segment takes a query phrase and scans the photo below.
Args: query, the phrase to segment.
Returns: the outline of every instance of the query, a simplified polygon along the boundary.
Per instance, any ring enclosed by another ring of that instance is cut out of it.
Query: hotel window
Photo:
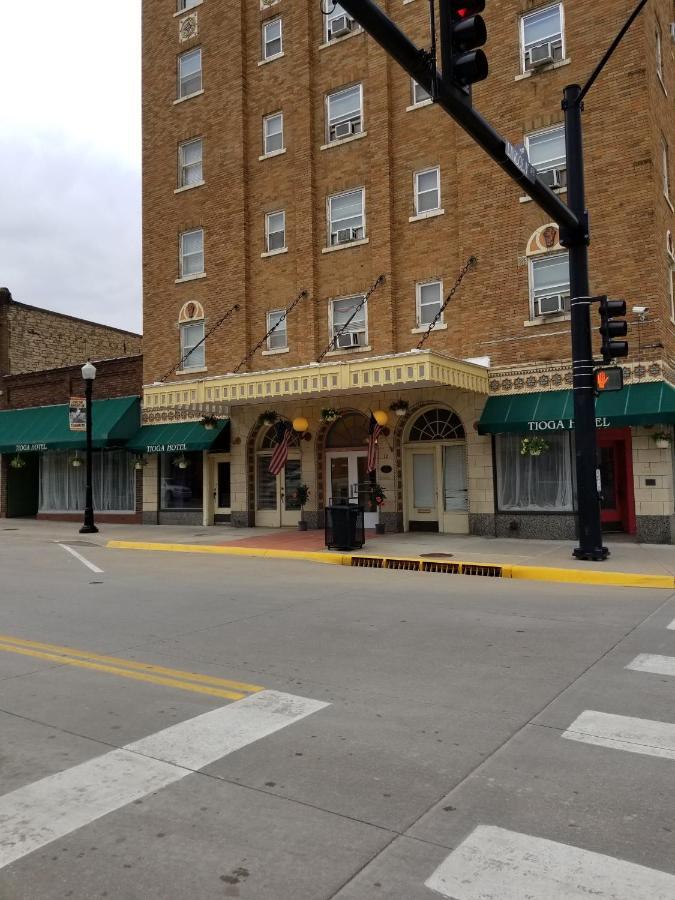
[[[362,132],[363,128],[362,95],[362,85],[358,84],[327,95],[326,99],[327,119],[327,140],[330,142],[346,138],[352,135]]]
[[[655,24],[655,61],[657,74],[660,80],[663,81],[663,69],[662,46],[662,38],[660,25],[657,21]]]
[[[181,324],[180,329],[181,351],[181,369],[184,370],[195,368],[201,368],[205,367],[204,321],[195,323]]]
[[[203,149],[203,144],[202,139],[195,139],[183,143],[179,145],[179,187],[187,187],[202,183],[203,179],[202,159]]]
[[[178,0],[178,11],[182,11],[187,10],[202,3],[202,0]]]
[[[670,317],[671,321],[675,322],[675,264],[671,266],[668,274],[669,284]]]
[[[411,102],[413,106],[419,105],[427,101],[431,100],[431,95],[419,84],[413,79],[411,79]]]
[[[178,99],[188,97],[202,90],[202,58],[201,47],[182,54],[178,58]]]
[[[663,189],[665,197],[669,199],[670,195],[669,172],[669,152],[668,145],[665,139],[662,137],[661,141],[662,145],[662,167]]]
[[[365,235],[364,188],[355,190],[332,196],[328,200],[328,227],[329,245],[334,246],[348,243],[363,239]]]
[[[567,182],[566,173],[566,147],[564,126],[555,126],[557,127],[525,136],[525,144],[529,160],[543,180],[552,188],[560,188],[565,186]]]
[[[281,250],[286,248],[285,231],[285,211],[281,210],[275,212],[267,213],[265,217],[265,246],[268,253]]]
[[[569,431],[554,433],[548,431],[543,434],[550,448],[538,457],[521,454],[521,440],[533,434],[496,434],[495,439],[495,448],[497,487],[497,504],[500,511],[544,512],[549,511],[571,512],[573,508],[574,486],[573,455]]]
[[[204,234],[202,228],[186,232],[180,234],[180,278],[185,278],[204,273]]]
[[[532,257],[529,261],[531,318],[537,318],[550,315],[563,314],[569,310],[570,289],[569,266],[568,252],[558,252]]]
[[[416,315],[418,327],[427,326],[433,321],[441,306],[443,301],[443,286],[442,281],[431,281],[433,282],[419,283],[416,286]],[[442,317],[439,320],[439,324],[443,322]]]
[[[360,29],[360,27],[340,5],[339,3],[326,3],[331,11],[324,15],[325,25],[325,40],[329,42],[345,36]]]
[[[286,313],[285,309],[274,310],[267,313],[267,329],[268,333],[275,325],[279,325],[276,329],[267,339],[267,350],[280,350],[288,348],[287,331],[287,326],[285,317]]]
[[[332,300],[329,306],[329,325],[334,341],[334,350],[347,349],[354,347],[365,347],[367,343],[367,302],[358,309],[363,300],[363,294],[357,296]]]
[[[429,212],[440,209],[441,204],[440,189],[440,169],[435,167],[414,173],[414,193],[415,215],[422,215]]]
[[[282,34],[282,19],[280,17],[264,22],[262,26],[262,56],[263,60],[269,60],[280,55],[283,51]]]
[[[269,155],[280,152],[284,149],[283,122],[283,113],[277,113],[263,118],[263,151],[264,155]]]
[[[562,5],[557,4],[523,16],[520,21],[521,25],[521,63],[523,72],[534,70],[542,66],[551,64],[564,58],[564,31]]]

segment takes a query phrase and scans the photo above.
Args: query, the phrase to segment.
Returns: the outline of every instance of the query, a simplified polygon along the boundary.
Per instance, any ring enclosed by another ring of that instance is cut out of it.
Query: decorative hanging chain
[[[267,331],[267,332],[240,362],[233,371],[236,373],[241,369],[264,344],[267,340],[287,318],[290,313],[300,301],[308,296],[308,292],[303,289],[284,312],[275,325]]]
[[[424,344],[437,323],[440,319],[449,302],[458,289],[465,275],[477,265],[477,257],[471,255],[464,266],[460,271],[456,281],[442,305],[441,305],[434,318],[429,325],[425,333],[421,336],[416,349],[421,349]]]
[[[160,380],[163,383],[167,378],[178,369],[181,370],[190,355],[208,339],[208,337],[216,331],[234,312],[240,309],[239,304],[234,304],[214,325],[197,344],[181,357],[177,366],[172,366]]]
[[[320,6],[321,12],[323,16],[328,16],[334,12],[338,4],[338,0],[320,0]],[[330,6],[330,8],[326,7]]]
[[[351,315],[340,329],[335,334],[325,349],[317,358],[317,362],[321,362],[328,352],[334,349],[337,340],[346,330],[348,326],[359,312],[364,306],[372,294],[385,280],[384,274],[380,274],[371,286],[358,304]]]

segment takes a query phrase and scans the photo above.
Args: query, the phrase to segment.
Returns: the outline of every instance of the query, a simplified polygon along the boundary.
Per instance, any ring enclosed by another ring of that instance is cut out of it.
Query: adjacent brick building
[[[177,501],[176,451],[150,453],[146,479],[172,484],[173,497],[146,498],[147,520],[211,522],[227,517],[239,524],[291,524],[299,517],[294,492],[300,482],[311,488],[306,518],[318,526],[326,500],[350,496],[371,503],[373,476],[385,491],[386,504],[369,518],[389,527],[572,537],[574,488],[569,402],[569,280],[557,229],[340,8],[318,2],[202,0],[143,0],[144,414],[147,426],[196,423],[203,415],[231,416],[231,443],[210,454],[186,439],[163,444],[180,447],[184,493]],[[673,539],[672,385],[675,379],[675,309],[673,297],[673,175],[675,64],[670,0],[655,0],[639,18],[587,99],[584,117],[588,204],[592,220],[591,289],[627,298],[632,326],[623,413],[599,405],[605,522],[649,540]],[[583,81],[627,14],[623,3],[504,1],[487,8],[489,76],[474,89],[474,104],[513,144],[525,144],[534,165],[565,198],[565,153],[560,104],[564,84]],[[275,436],[259,419],[265,409],[289,420],[307,419],[310,440],[297,442],[284,473],[273,480],[266,469]],[[428,4],[422,0],[382,0],[387,13],[421,46],[429,45]],[[364,471],[369,412],[380,408],[390,419],[375,477]],[[478,259],[427,338],[426,331],[470,256]],[[532,431],[547,438],[541,458],[522,453],[522,438]],[[280,328],[260,341],[304,291]],[[359,301],[380,276],[385,276],[363,307]],[[517,404],[529,412],[514,419]]]

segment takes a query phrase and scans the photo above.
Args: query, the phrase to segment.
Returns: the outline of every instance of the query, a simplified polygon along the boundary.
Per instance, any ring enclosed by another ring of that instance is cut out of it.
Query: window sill
[[[420,221],[427,219],[436,217],[444,214],[445,210],[441,208],[442,209],[435,209],[431,210],[411,216],[408,220],[410,223]]]
[[[320,146],[320,150],[323,151],[358,140],[367,136],[368,132],[367,131],[363,131],[345,138],[335,140],[326,144]]]
[[[671,211],[671,212],[675,212],[675,208],[672,203],[670,198],[669,195],[668,195],[664,193],[664,198],[669,207]]]
[[[367,346],[342,349],[330,351],[326,353],[326,357],[331,357],[372,351],[372,347],[369,345],[365,345]]]
[[[667,97],[669,96],[663,79],[662,74],[657,71],[657,77],[665,96]]]
[[[173,13],[173,17],[176,17],[189,14],[195,8],[202,5],[203,0],[196,0],[198,1],[188,8],[179,10]]]
[[[202,272],[185,276],[175,279],[175,284],[179,284],[192,281],[201,279],[206,277],[206,273]]]
[[[429,329],[428,325],[423,326],[419,326],[411,329],[411,333],[416,334],[426,333]],[[435,325],[431,330],[432,332],[439,331],[447,330],[449,324],[445,323],[441,323]]]
[[[282,155],[286,153],[286,147],[269,153],[263,154],[258,157],[259,161],[263,161],[274,157]]]
[[[201,95],[205,93],[203,88],[200,90],[176,99],[173,101],[173,105],[176,105]]]
[[[261,258],[267,258],[284,254],[288,252],[288,247],[283,247],[285,248],[281,248],[274,250],[268,251],[261,253]]]
[[[319,45],[319,50],[322,50],[331,47],[344,41],[359,35],[366,33],[360,28],[355,29],[357,30],[352,31],[348,34],[325,42]]]
[[[186,375],[202,373],[209,371],[206,366],[202,367],[196,367],[179,370],[175,370],[174,375]]]
[[[369,239],[367,236],[366,238],[346,243],[323,248],[321,252],[324,254],[334,252],[351,248],[364,245],[369,243]]]
[[[555,315],[538,317],[533,319],[524,321],[524,327],[534,327],[543,325],[569,321],[571,320],[571,314],[566,313],[561,315]]]
[[[567,192],[567,186],[559,188],[550,188],[554,193],[559,195]],[[519,198],[520,203],[532,202],[532,198],[528,195],[524,195]]]
[[[185,185],[174,190],[174,194],[181,193],[204,185],[206,181],[202,180],[202,181],[194,183],[195,184]]]
[[[406,107],[406,112],[415,110],[433,105],[432,97],[424,100],[417,103],[412,104]]]
[[[282,58],[286,55],[283,51],[279,53],[259,61],[257,64],[259,68],[260,67],[277,60]]]
[[[571,58],[568,57],[548,65],[524,72],[514,77],[514,81],[520,81],[531,77],[542,72],[546,72],[555,70],[571,64]]]
[[[270,356],[284,354],[289,353],[289,349],[287,346],[286,348],[270,349],[262,351],[262,356]]]

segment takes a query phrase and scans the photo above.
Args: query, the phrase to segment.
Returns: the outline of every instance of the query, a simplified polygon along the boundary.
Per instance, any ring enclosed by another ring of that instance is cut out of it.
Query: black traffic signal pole
[[[92,475],[92,459],[93,455],[92,446],[92,393],[93,379],[85,379],[86,425],[86,488],[84,518],[83,524],[79,531],[82,533],[97,533],[98,529],[94,522],[93,498]]]

